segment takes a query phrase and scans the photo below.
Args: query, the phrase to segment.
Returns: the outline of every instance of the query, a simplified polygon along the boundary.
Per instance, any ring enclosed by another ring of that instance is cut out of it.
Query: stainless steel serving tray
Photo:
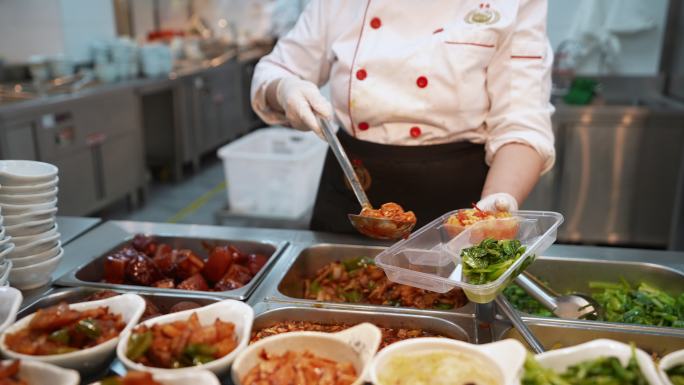
[[[379,313],[371,311],[364,311],[337,309],[329,309],[305,307],[293,305],[267,310],[257,315],[252,326],[253,332],[269,327],[278,322],[289,321],[301,321],[316,322],[324,324],[337,324],[341,323],[354,325],[365,322],[370,322],[380,327],[395,328],[406,328],[421,329],[450,338],[471,342],[476,341],[472,329],[472,322],[465,322],[463,327],[453,322],[430,316],[410,314],[384,313]]]
[[[228,298],[240,300],[246,300],[288,245],[288,241],[258,238],[245,233],[244,237],[234,231],[222,232],[220,227],[167,225],[139,222],[120,222],[118,226],[109,226],[104,230],[94,231],[83,236],[77,244],[83,251],[72,248],[65,251],[69,253],[79,253],[81,263],[56,281],[57,285],[85,287],[95,287],[137,292],[142,291],[152,293],[185,294],[189,295]],[[157,288],[133,285],[121,285],[102,282],[104,261],[107,255],[125,245],[138,233],[151,235],[174,247],[191,249],[201,256],[206,257],[201,242],[236,245],[244,253],[260,253],[269,257],[268,261],[247,285],[235,290],[219,292],[207,292]]]
[[[684,333],[676,333],[677,329],[649,327],[642,327],[631,325],[576,321],[535,317],[522,317],[527,325],[547,350],[571,346],[601,338],[606,338],[628,343],[633,342],[640,348],[659,357],[674,351],[684,349]],[[527,346],[521,335],[508,322],[497,322],[494,327],[494,340],[512,338],[520,341]]]
[[[314,276],[318,269],[331,262],[362,256],[373,257],[382,251],[383,247],[360,245],[338,244],[319,244],[313,245],[301,243],[291,244],[286,253],[287,262],[283,260],[269,277],[267,284],[269,288],[265,294],[265,300],[278,302],[303,304],[320,307],[371,311],[383,313],[406,313],[428,315],[443,317],[461,317],[474,318],[475,304],[469,303],[459,309],[447,310],[421,309],[406,307],[398,307],[356,303],[345,303],[323,302],[302,298],[304,280]]]

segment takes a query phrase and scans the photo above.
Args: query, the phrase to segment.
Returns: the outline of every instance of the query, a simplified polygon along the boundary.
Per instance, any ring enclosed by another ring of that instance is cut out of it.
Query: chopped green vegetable
[[[215,360],[214,355],[216,348],[210,345],[206,344],[199,343],[197,344],[191,344],[186,347],[183,352],[183,356],[180,362],[182,366],[195,366],[207,363]]]
[[[64,329],[59,329],[51,333],[48,337],[49,340],[58,343],[65,345],[69,345],[70,339],[69,330],[66,328],[62,328]]]
[[[347,272],[350,272],[358,269],[363,268],[369,265],[374,265],[374,259],[367,257],[358,257],[356,258],[348,259],[341,262]]]
[[[89,318],[78,321],[75,327],[75,330],[81,333],[91,339],[97,339],[101,334],[101,330],[96,320]]]
[[[669,378],[673,385],[684,385],[684,364],[680,364],[666,370],[666,372]]]
[[[145,354],[152,344],[153,339],[153,335],[151,331],[148,331],[143,333],[136,333],[131,335],[127,349],[126,356],[130,359],[134,361],[141,357]]]
[[[314,294],[315,296],[320,291],[321,287],[319,282],[317,281],[312,281],[309,288],[310,293]]]
[[[477,245],[463,249],[461,253],[463,273],[469,283],[474,284],[485,284],[494,281],[498,278],[523,255],[526,249],[521,244],[519,240],[495,240],[491,238],[487,238]]]
[[[531,355],[528,355],[524,367],[525,371],[521,383],[523,385],[648,385],[647,381],[641,372],[636,359],[635,348],[632,344],[632,354],[627,366],[623,366],[617,357],[601,357],[597,359],[581,362],[575,365],[568,367],[566,371],[560,374],[554,372],[553,370],[542,367]]]
[[[531,315],[547,317],[554,317],[553,313],[547,309],[538,301],[532,297],[523,289],[515,284],[512,284],[504,289],[503,293],[514,308],[520,311]]]
[[[451,310],[454,306],[453,304],[443,303],[438,303],[433,306],[434,309],[443,310]]]
[[[357,303],[362,301],[362,295],[359,291],[355,290],[350,290],[352,291],[345,292],[342,294],[347,302],[353,303]]]
[[[590,282],[589,287],[597,292],[591,296],[602,306],[604,313],[604,320],[611,322],[640,324],[654,326],[676,327],[680,328],[684,327],[684,292],[676,298],[643,282],[635,289],[624,280],[620,283]]]

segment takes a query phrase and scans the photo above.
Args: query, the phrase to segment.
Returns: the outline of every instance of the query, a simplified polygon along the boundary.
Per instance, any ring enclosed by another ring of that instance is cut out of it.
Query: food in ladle
[[[168,245],[158,242],[152,237],[139,234],[135,236],[131,244],[107,256],[104,265],[104,282],[116,284],[127,284],[162,288],[201,291],[225,291],[237,289],[247,284],[258,273],[268,260],[266,256],[259,254],[244,254],[233,245],[206,245],[209,255],[206,261],[193,251],[186,249],[175,249]]]
[[[125,376],[121,377],[109,377],[100,381],[101,385],[162,385],[162,384],[154,380],[153,375],[147,372],[128,372]]]
[[[317,322],[301,321],[282,321],[261,329],[253,331],[250,344],[264,338],[275,335],[297,331],[311,331],[333,333],[347,329],[354,326],[353,324],[340,323],[326,324]],[[407,339],[423,337],[442,337],[442,336],[423,329],[399,328],[395,328],[379,327],[382,333],[381,349],[393,343]]]
[[[30,321],[27,327],[16,332],[5,335],[5,343],[9,349],[18,353],[30,355],[45,355],[62,354],[89,348],[118,337],[119,333],[126,327],[120,314],[112,314],[106,306],[79,311],[73,309],[66,303],[62,303],[45,309],[38,310]]]
[[[0,364],[0,385],[30,385],[27,381],[20,379],[18,376],[21,364],[19,360],[15,360],[8,363],[4,363]]]
[[[380,209],[364,208],[359,215],[366,217],[386,219],[402,222],[415,223],[416,221],[416,215],[411,211],[405,211],[399,204],[392,202],[381,205]]]
[[[526,249],[519,240],[496,240],[491,238],[487,238],[478,244],[462,250],[461,254],[463,274],[469,284],[485,284],[496,280],[523,255]]]
[[[144,325],[138,326],[133,332],[129,340],[126,355],[130,360],[147,366],[163,368],[177,368],[195,366],[210,362],[225,356],[234,350],[238,343],[234,324],[230,322],[224,322],[217,318],[214,323],[204,326],[200,323],[196,313],[193,314],[186,320],[148,326]]]
[[[467,303],[467,299],[461,289],[455,288],[445,293],[437,293],[393,282],[388,279],[382,269],[376,266],[372,259],[364,257],[359,257],[342,261],[332,262],[327,264],[318,270],[315,276],[304,281],[304,298],[320,301],[355,303],[365,303],[379,305],[413,307],[423,309],[433,309],[448,310],[461,307]]]
[[[351,362],[339,362],[315,355],[308,351],[301,352],[287,351],[281,355],[268,353],[264,349],[260,353],[261,362],[249,370],[240,382],[244,385],[289,385],[293,384],[302,385],[350,385],[356,380],[358,376],[354,367]]]
[[[445,228],[451,236],[456,236],[469,227],[474,226],[470,236],[472,242],[478,242],[486,238],[492,238],[498,240],[515,238],[518,231],[518,221],[508,212],[484,211],[475,206],[471,209],[461,209],[455,214],[449,216],[445,222]]]
[[[666,374],[667,374],[670,381],[674,385],[684,385],[684,364],[680,364],[666,370]]]
[[[499,385],[503,384],[497,375],[497,370],[490,364],[478,356],[458,351],[444,350],[436,350],[432,351],[424,351],[402,354],[397,354],[389,357],[378,373],[379,385],[464,385],[468,384],[487,385]]]
[[[645,385],[649,384],[640,370],[636,357],[634,347],[632,347],[632,354],[627,365],[623,366],[617,357],[601,357],[597,359],[584,361],[568,367],[563,373],[558,373],[553,370],[540,365],[530,354],[525,361],[523,378],[520,385],[592,385],[596,384],[607,385]]]

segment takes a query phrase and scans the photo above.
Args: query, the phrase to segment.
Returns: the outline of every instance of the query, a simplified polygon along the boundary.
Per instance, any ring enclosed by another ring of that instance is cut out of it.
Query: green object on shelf
[[[590,104],[594,97],[598,82],[588,79],[577,78],[573,80],[570,89],[563,99],[565,103],[573,105],[585,105]]]

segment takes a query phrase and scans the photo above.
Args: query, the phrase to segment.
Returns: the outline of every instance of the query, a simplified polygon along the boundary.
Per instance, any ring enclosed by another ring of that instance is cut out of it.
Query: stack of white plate
[[[39,287],[49,282],[63,255],[56,221],[58,184],[57,167],[43,162],[19,160],[0,160],[0,208],[3,218],[3,226],[6,236],[10,237],[8,244],[13,244],[11,250],[7,252],[5,258],[9,259],[12,265],[8,280],[12,286],[24,290]]]
[[[4,220],[1,207],[0,208],[0,286],[6,286],[8,282],[9,273],[12,265],[10,260],[5,257],[13,250],[15,246],[11,241],[11,236],[9,236],[3,226]]]

